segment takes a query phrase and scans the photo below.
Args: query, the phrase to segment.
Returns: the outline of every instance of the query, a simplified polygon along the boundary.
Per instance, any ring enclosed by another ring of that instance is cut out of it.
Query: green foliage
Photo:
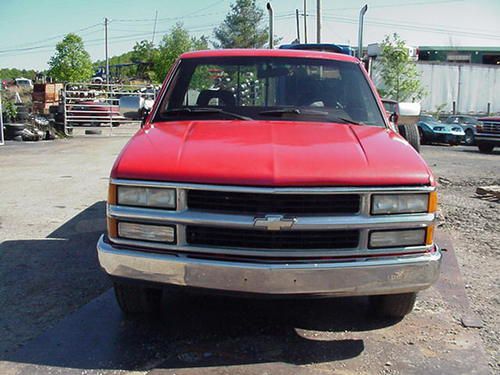
[[[85,50],[82,38],[76,34],[70,33],[64,37],[64,39],[56,45],[56,53],[49,61],[49,75],[58,81],[67,82],[83,82],[87,81],[92,77],[93,73],[92,64],[89,53]]]
[[[132,62],[132,51],[129,51],[122,54],[115,56],[109,57],[109,65],[111,66],[121,64],[126,64]],[[128,78],[135,77],[137,68],[134,66],[130,66],[128,67],[122,67],[119,71],[120,77],[124,77]],[[93,70],[96,71],[100,67],[104,68],[106,65],[106,60],[99,60],[93,63]],[[115,71],[112,69],[110,69],[114,78]]]
[[[222,24],[214,30],[214,35],[217,40],[214,44],[216,48],[261,48],[268,42],[268,28],[261,26],[263,20],[264,14],[263,10],[258,7],[255,0],[236,0],[231,6],[231,10],[226,16]]]
[[[135,63],[141,63],[136,68],[136,77],[146,79],[151,81],[155,81],[154,62],[158,57],[159,51],[154,46],[153,42],[146,40],[140,41],[142,42],[137,42],[134,47],[131,54],[131,61]]]
[[[432,113],[435,118],[438,119],[443,111],[447,106],[447,103],[443,103],[437,106],[436,107],[435,111],[436,112]]]
[[[400,101],[419,99],[424,96],[425,91],[421,85],[415,63],[409,55],[408,48],[403,40],[395,33],[391,37],[386,36],[381,45],[381,57],[380,61],[381,69],[381,76],[384,86],[379,92],[384,97]]]
[[[22,77],[34,80],[36,75],[36,71],[34,70],[30,70],[22,69],[22,70],[14,68],[2,68],[4,69],[0,69],[0,79],[13,80],[13,79]]]
[[[208,49],[208,40],[203,36],[200,38],[190,37],[188,32],[181,23],[177,23],[171,30],[169,34],[164,35],[159,45],[158,52],[154,57],[154,71],[156,79],[160,81],[164,79],[169,69],[180,55],[185,52],[204,49]]]
[[[2,102],[4,114],[6,122],[10,122],[15,120],[17,115],[17,109],[13,102],[9,100],[5,102],[2,98]]]

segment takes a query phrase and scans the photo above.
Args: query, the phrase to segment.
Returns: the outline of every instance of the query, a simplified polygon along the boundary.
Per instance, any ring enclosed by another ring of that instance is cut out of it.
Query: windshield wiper
[[[252,118],[234,113],[223,110],[219,108],[198,107],[194,108],[186,107],[179,108],[174,108],[166,110],[163,114],[187,114],[194,113],[199,114],[197,113],[204,114],[220,114],[237,119],[244,120],[252,120]]]
[[[340,122],[357,125],[365,125],[364,123],[355,121],[353,120],[342,117],[335,117],[329,120],[332,122]]]
[[[279,109],[268,110],[260,112],[259,111],[259,115],[271,116],[294,115],[300,115],[321,116],[328,116],[329,114],[328,112],[322,111],[305,109],[293,108],[281,108]]]

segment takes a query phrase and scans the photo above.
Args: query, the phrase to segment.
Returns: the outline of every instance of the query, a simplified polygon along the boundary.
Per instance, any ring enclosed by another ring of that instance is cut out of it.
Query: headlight
[[[157,225],[143,224],[124,222],[118,222],[118,236],[124,238],[149,241],[172,243],[175,241],[175,228],[172,226],[163,226]]]
[[[386,214],[420,213],[428,212],[429,204],[429,195],[420,193],[418,194],[376,194],[372,196],[372,200],[371,213],[375,215]]]
[[[408,230],[378,231],[371,231],[370,236],[369,247],[373,248],[404,247],[405,246],[424,246],[426,239],[426,229],[410,229]]]
[[[118,186],[117,202],[119,205],[136,206],[156,208],[176,209],[176,196],[175,189],[156,188],[128,186]]]

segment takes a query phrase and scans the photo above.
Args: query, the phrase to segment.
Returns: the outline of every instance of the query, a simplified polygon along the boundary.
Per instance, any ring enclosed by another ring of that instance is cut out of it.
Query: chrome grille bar
[[[240,256],[283,257],[302,257],[352,256],[387,254],[388,249],[368,249],[369,231],[375,229],[423,228],[435,223],[435,214],[427,213],[395,215],[370,215],[371,194],[384,193],[410,194],[415,193],[428,193],[436,189],[429,186],[405,187],[261,187],[215,185],[112,179],[111,183],[118,185],[150,187],[173,188],[177,190],[177,207],[175,211],[157,209],[111,205],[107,207],[108,216],[119,221],[127,221],[176,225],[178,243],[174,245],[116,238],[109,238],[114,242],[120,245],[137,247],[157,251],[235,255]],[[360,194],[359,211],[353,214],[328,215],[293,215],[295,221],[291,230],[311,231],[324,230],[356,230],[359,234],[358,246],[344,249],[285,249],[245,248],[219,248],[211,246],[188,244],[186,238],[186,227],[191,224],[217,228],[230,228],[242,230],[255,229],[254,223],[255,215],[192,210],[187,205],[187,195],[189,190],[198,190],[271,194]],[[428,250],[433,246],[414,246],[390,249],[391,253],[419,252]]]

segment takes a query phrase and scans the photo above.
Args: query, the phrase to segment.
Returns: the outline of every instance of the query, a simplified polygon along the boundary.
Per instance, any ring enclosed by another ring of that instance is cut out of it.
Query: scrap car
[[[479,119],[480,121],[476,128],[476,143],[480,152],[483,153],[491,153],[495,147],[500,147],[500,117],[484,117]]]
[[[443,123],[434,118],[432,115],[421,115],[417,124],[422,144],[439,143],[446,143],[452,145],[457,145],[461,143],[465,137],[465,133],[461,126],[453,124]]]

